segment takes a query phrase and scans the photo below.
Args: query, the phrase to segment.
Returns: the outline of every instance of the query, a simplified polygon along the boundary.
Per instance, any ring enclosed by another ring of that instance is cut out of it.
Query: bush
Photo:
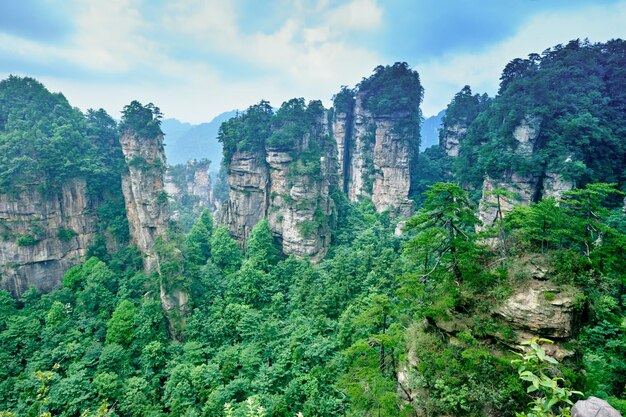
[[[71,229],[60,228],[57,233],[57,238],[63,242],[66,242],[70,240],[75,236],[78,234],[73,230]]]
[[[28,234],[29,235],[22,235],[18,236],[17,241],[18,246],[26,247],[28,246],[32,246],[36,245],[39,241],[34,237],[33,236]]]

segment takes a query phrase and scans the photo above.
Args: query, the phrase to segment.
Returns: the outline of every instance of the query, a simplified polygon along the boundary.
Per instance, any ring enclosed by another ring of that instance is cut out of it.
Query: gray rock
[[[539,336],[563,339],[572,336],[573,314],[574,301],[572,296],[560,293],[556,287],[547,282],[531,280],[527,288],[519,290],[494,311],[518,330],[527,330]]]
[[[167,229],[170,218],[169,207],[166,199],[162,198],[165,188],[164,178],[166,163],[162,135],[152,138],[142,138],[130,131],[126,131],[119,139],[128,169],[128,173],[122,176],[122,190],[124,197],[131,238],[144,256],[144,270],[148,273],[157,271],[157,260],[152,251],[156,238]]]
[[[17,194],[0,194],[0,287],[18,296],[29,288],[34,288],[44,291],[49,291],[60,285],[64,273],[71,267],[84,261],[89,246],[93,243],[97,229],[97,201],[92,200],[87,191],[86,180],[77,178],[66,182],[57,193],[43,193],[38,191],[36,185],[26,188]],[[19,245],[19,238],[23,236],[30,236],[36,241],[31,245]],[[59,231],[70,231],[71,235],[63,239],[59,238]]]
[[[580,400],[576,402],[571,411],[572,417],[621,417],[621,413],[610,405],[607,401],[594,397],[590,397],[586,400]]]

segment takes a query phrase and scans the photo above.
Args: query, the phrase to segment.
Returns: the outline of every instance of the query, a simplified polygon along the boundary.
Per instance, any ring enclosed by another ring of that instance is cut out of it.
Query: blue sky
[[[508,61],[575,38],[588,38],[594,42],[626,37],[626,0],[342,0],[178,0],[0,0],[0,78],[11,74],[34,76],[51,90],[64,92],[72,104],[82,109],[103,107],[115,117],[133,99],[155,103],[168,116],[195,123],[209,120],[223,111],[245,107],[266,98],[275,106],[290,98],[322,99],[326,105],[341,85],[352,86],[368,75],[377,65],[405,61],[419,72],[425,89],[424,115],[436,114],[467,83],[475,92],[496,93],[500,71]]]

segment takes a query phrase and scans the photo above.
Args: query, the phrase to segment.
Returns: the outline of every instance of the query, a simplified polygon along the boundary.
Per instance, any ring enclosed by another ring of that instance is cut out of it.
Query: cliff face
[[[269,169],[266,163],[264,154],[260,152],[253,152],[241,151],[234,154],[230,162],[228,174],[229,200],[224,203],[223,208],[224,217],[222,221],[238,239],[245,241],[254,225],[264,218],[267,212],[268,204],[268,197]]]
[[[175,203],[172,208],[171,216],[173,220],[178,220],[180,214],[178,210],[183,207],[187,208],[197,215],[205,208],[214,211],[215,205],[210,175],[208,169],[208,164],[204,161],[191,160],[184,164],[168,167],[165,177],[165,183],[164,188],[169,198]]]
[[[451,157],[458,157],[460,149],[460,143],[467,133],[468,126],[464,123],[456,123],[454,124],[443,128],[440,134],[440,139],[439,143],[440,147],[444,150],[447,155]]]
[[[373,114],[364,107],[364,98],[367,92],[359,92],[356,97],[352,118],[347,118],[340,112],[332,123],[333,135],[337,141],[339,182],[345,184],[344,189],[350,201],[356,201],[364,197],[372,199],[377,211],[391,210],[395,214],[407,217],[411,215],[413,202],[409,197],[411,185],[411,172],[414,161],[417,157],[416,152],[417,147],[412,142],[415,138],[405,137],[397,132],[404,114]],[[351,119],[353,123],[348,127],[345,122]]]
[[[132,131],[128,130],[121,136],[120,141],[125,160],[128,167],[128,173],[122,176],[122,191],[124,196],[130,233],[132,242],[136,244],[144,256],[144,270],[149,273],[157,270],[157,262],[152,250],[156,237],[166,231],[169,221],[169,211],[164,184],[164,170],[166,165],[162,135],[152,138],[141,137]]]
[[[479,204],[478,216],[484,226],[488,226],[494,223],[497,214],[496,197],[492,192],[497,189],[501,189],[515,193],[515,198],[501,197],[501,207],[503,212],[510,212],[516,204],[529,205],[532,201],[537,201],[542,197],[552,197],[559,198],[564,191],[570,190],[575,186],[572,182],[565,179],[562,175],[546,171],[536,174],[522,174],[508,170],[499,178],[486,177],[483,183],[482,197]],[[537,151],[538,144],[537,140],[540,134],[541,118],[526,116],[513,131],[513,137],[516,142],[517,146],[514,152],[521,159],[528,157]]]
[[[60,285],[62,277],[67,269],[84,261],[88,246],[92,244],[96,234],[96,203],[90,200],[87,193],[87,186],[84,179],[74,179],[63,185],[59,191],[49,196],[34,190],[27,190],[16,195],[0,194],[0,230],[4,237],[0,241],[0,287],[8,290],[18,296],[30,287],[45,291],[49,291]]]
[[[276,240],[281,243],[283,252],[287,255],[308,256],[315,262],[319,260],[325,255],[330,244],[330,221],[334,206],[329,194],[329,188],[334,176],[329,173],[336,172],[336,157],[325,152],[328,147],[328,129],[324,113],[313,123],[305,134],[295,140],[291,149],[267,145],[262,152],[239,151],[234,153],[229,165],[228,183],[230,188],[228,201],[224,203],[221,222],[227,225],[233,234],[245,244],[254,225],[264,218],[268,219],[269,226]],[[311,153],[313,149],[322,149],[321,153]],[[332,169],[328,168],[329,163],[333,165]]]

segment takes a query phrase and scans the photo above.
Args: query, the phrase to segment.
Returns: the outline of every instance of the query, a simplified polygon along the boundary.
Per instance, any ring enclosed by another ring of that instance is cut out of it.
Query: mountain
[[[446,110],[442,110],[436,115],[432,116],[425,119],[421,126],[421,138],[420,151],[424,151],[425,149],[435,145],[439,145],[439,130],[442,124],[442,119],[446,112]]]
[[[165,135],[165,150],[168,164],[172,165],[185,163],[191,159],[201,159],[205,158],[212,161],[212,171],[217,171],[220,165],[222,154],[222,144],[217,141],[217,136],[220,125],[225,121],[235,116],[237,112],[233,110],[221,114],[217,116],[209,122],[196,125],[189,124],[175,119],[166,119],[162,121],[161,127]]]

